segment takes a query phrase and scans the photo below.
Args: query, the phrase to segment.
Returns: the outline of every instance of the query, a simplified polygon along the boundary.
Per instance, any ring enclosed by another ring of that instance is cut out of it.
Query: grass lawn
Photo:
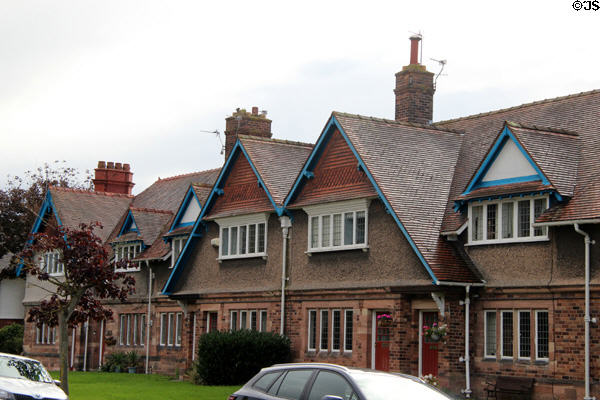
[[[179,400],[183,399],[216,400],[226,400],[228,396],[237,390],[240,386],[202,386],[180,381],[173,381],[171,377],[159,375],[153,375],[118,373],[88,372],[69,372],[70,400],[154,400]],[[57,379],[58,373],[53,371],[52,375]]]

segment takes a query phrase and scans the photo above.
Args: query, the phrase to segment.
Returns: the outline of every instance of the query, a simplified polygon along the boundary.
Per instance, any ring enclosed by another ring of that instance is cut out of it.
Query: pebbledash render
[[[433,124],[434,76],[418,63],[419,37],[411,37],[411,63],[396,74],[394,121],[333,111],[315,144],[273,139],[267,112],[236,110],[226,121],[225,163],[221,168],[159,180],[137,196],[131,196],[132,175],[127,164],[100,163],[96,171],[95,192],[51,188],[33,231],[40,231],[51,222],[70,226],[98,219],[106,226],[101,235],[116,259],[127,257],[138,261],[136,294],[125,304],[112,304],[115,319],[77,327],[70,338],[72,367],[96,370],[110,352],[135,350],[143,356],[145,371],[171,374],[192,367],[200,335],[215,330],[249,329],[281,333],[291,338],[294,361],[326,362],[437,377],[444,388],[467,397],[483,398],[487,384],[502,376],[534,378],[534,399],[581,399],[600,395],[600,344],[596,318],[600,312],[600,254],[595,240],[600,239],[599,127],[600,91],[591,91]],[[57,366],[54,329],[26,324],[25,353]],[[28,308],[44,297],[28,280],[24,304]],[[51,273],[61,274],[61,267],[46,256]],[[437,337],[423,327],[446,326]]]

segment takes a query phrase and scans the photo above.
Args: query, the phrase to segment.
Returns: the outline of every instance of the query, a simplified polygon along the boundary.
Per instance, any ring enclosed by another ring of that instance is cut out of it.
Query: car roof
[[[350,374],[355,373],[382,374],[397,376],[416,381],[421,382],[420,378],[411,375],[393,372],[388,372],[365,368],[349,367],[327,363],[305,362],[299,363],[276,364],[270,367],[264,368],[260,371],[265,371],[283,369],[293,369],[316,368],[336,370]]]

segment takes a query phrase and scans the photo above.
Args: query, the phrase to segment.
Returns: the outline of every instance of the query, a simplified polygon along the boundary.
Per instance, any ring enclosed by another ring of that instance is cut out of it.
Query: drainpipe
[[[145,343],[146,347],[145,373],[145,374],[149,374],[149,359],[150,343],[151,311],[152,289],[152,276],[153,278],[152,270],[149,264],[149,260],[146,260],[146,265],[148,268],[148,301],[147,305],[146,328],[146,339]]]
[[[585,323],[585,393],[584,400],[595,400],[595,397],[590,397],[590,322],[595,322],[595,319],[590,318],[590,245],[596,243],[591,240],[589,234],[579,228],[579,224],[575,222],[574,227],[576,232],[584,236],[585,252],[585,315],[584,319]]]
[[[102,366],[103,350],[103,345],[104,325],[104,320],[101,320],[100,332],[99,351],[99,365],[98,369],[100,370]]]
[[[83,371],[86,371],[87,369],[87,360],[88,346],[88,342],[89,322],[89,316],[87,320],[85,323],[85,343],[84,354],[83,367]]]
[[[287,279],[286,273],[287,257],[287,242],[289,230],[291,226],[291,222],[290,218],[286,216],[280,217],[280,222],[282,230],[283,240],[282,263],[281,296],[281,309],[280,316],[281,314],[280,329],[280,335],[284,335],[285,308],[285,287]]]
[[[465,298],[464,302],[460,302],[465,305],[465,355],[459,360],[465,362],[465,370],[466,388],[461,392],[465,394],[465,398],[470,398],[471,392],[472,394],[470,383],[470,367],[469,344],[470,334],[469,329],[470,307],[470,296],[469,298],[470,287],[468,284],[465,288]]]
[[[72,331],[72,336],[71,353],[70,368],[73,369],[74,363],[75,344],[76,328],[73,328]]]

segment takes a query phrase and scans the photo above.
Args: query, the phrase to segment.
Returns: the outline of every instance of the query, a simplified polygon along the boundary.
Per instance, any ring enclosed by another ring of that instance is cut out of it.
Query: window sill
[[[248,254],[232,256],[218,257],[217,260],[220,264],[221,262],[229,260],[246,259],[261,258],[265,260],[267,260],[267,254],[265,253],[260,253],[256,254]]]
[[[132,268],[128,269],[115,269],[114,272],[125,272],[123,273],[137,272],[141,271],[141,268]]]
[[[353,250],[363,250],[361,251],[366,252],[370,249],[368,245],[361,245],[359,246],[344,246],[324,248],[312,249],[307,250],[305,253],[309,256],[316,253],[322,253],[333,252]]]
[[[477,246],[485,245],[508,244],[528,243],[537,242],[542,242],[550,240],[548,236],[544,236],[542,237],[533,237],[519,238],[507,240],[484,240],[466,243],[464,246]]]

